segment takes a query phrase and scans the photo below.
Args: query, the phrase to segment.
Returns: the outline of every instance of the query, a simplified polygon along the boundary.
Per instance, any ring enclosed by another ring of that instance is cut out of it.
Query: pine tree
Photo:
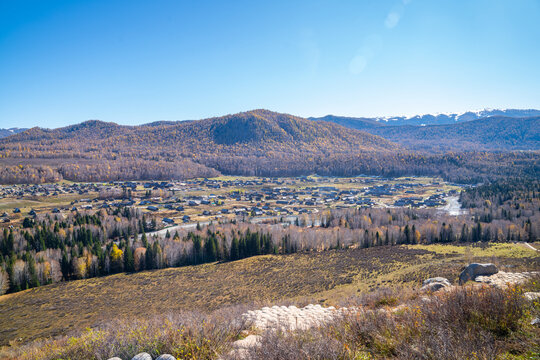
[[[134,256],[133,251],[129,245],[129,241],[126,245],[124,253],[124,271],[129,272],[133,272],[135,271],[135,267]]]
[[[238,260],[240,256],[239,247],[239,242],[237,237],[235,236],[234,236],[231,243],[230,258],[230,260],[235,261],[233,260]]]
[[[61,270],[63,278],[66,282],[68,280],[70,276],[70,272],[71,266],[69,260],[65,251],[62,252],[61,266]]]

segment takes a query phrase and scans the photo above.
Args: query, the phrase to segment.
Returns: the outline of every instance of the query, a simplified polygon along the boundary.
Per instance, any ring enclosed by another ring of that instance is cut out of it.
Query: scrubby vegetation
[[[346,318],[341,322],[318,329],[298,332],[294,334],[272,332],[264,334],[261,346],[253,348],[250,352],[250,358],[257,359],[436,359],[518,359],[533,358],[540,355],[540,329],[529,324],[533,314],[537,314],[540,309],[537,304],[526,303],[521,294],[522,290],[518,288],[511,288],[504,290],[489,288],[464,288],[430,297],[426,300],[414,298],[404,303],[394,312],[367,310]],[[384,295],[376,304],[385,305],[387,299]]]
[[[540,355],[540,329],[530,324],[531,319],[540,313],[540,304],[528,302],[522,296],[523,288],[511,287],[506,289],[465,287],[427,297],[410,290],[379,291],[360,298],[349,299],[349,304],[359,307],[360,311],[321,327],[291,332],[264,331],[259,346],[248,349],[246,354],[249,359],[479,359],[526,359]],[[171,316],[157,316],[150,320],[134,319],[113,322],[72,337],[37,342],[5,350],[4,356],[28,360],[70,359],[74,360],[105,359],[114,356],[128,358],[142,351],[155,355],[168,352],[180,359],[225,359],[235,359],[234,353],[230,353],[232,342],[244,336],[240,315],[246,307],[233,307],[206,315],[190,312],[181,312]]]

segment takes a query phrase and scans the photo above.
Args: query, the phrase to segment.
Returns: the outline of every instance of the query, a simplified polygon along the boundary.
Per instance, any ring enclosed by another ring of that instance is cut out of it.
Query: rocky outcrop
[[[317,305],[310,304],[303,308],[298,308],[295,306],[281,306],[265,307],[259,310],[249,311],[241,316],[248,327],[253,327],[262,330],[278,329],[279,330],[295,330],[297,329],[306,330],[310,328],[323,325],[328,322],[336,319],[354,310],[345,308],[337,309],[333,307],[324,307]]]
[[[499,288],[503,288],[510,284],[511,285],[522,284],[526,282],[536,275],[540,274],[540,272],[531,272],[511,273],[501,271],[497,273],[489,276],[477,276],[474,281],[494,286]]]
[[[494,264],[490,263],[484,264],[476,263],[472,263],[467,266],[462,272],[459,277],[459,282],[461,285],[469,281],[473,281],[479,276],[489,276],[498,273],[498,268]]]

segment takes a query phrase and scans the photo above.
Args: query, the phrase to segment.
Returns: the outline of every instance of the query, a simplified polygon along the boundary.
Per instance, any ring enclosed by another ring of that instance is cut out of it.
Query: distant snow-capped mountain
[[[410,117],[403,116],[383,117],[376,117],[372,119],[378,122],[383,122],[389,125],[439,125],[450,124],[458,122],[463,122],[470,121],[493,116],[502,116],[514,118],[523,118],[527,117],[540,116],[540,110],[532,109],[485,109],[477,111],[470,111],[462,113],[449,113],[417,115]]]
[[[16,134],[24,131],[28,129],[23,128],[17,128],[1,129],[0,127],[0,138],[2,138],[15,134]]]

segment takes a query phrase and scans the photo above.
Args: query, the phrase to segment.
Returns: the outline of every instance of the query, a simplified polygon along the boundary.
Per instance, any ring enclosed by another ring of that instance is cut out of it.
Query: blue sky
[[[540,108],[540,0],[350,0],[223,1],[137,0],[35,0],[0,0],[0,127],[59,127],[93,118],[130,125],[160,120],[196,119],[261,108],[303,116],[321,116],[327,114],[354,116],[411,115],[419,113],[454,112],[484,108]]]

